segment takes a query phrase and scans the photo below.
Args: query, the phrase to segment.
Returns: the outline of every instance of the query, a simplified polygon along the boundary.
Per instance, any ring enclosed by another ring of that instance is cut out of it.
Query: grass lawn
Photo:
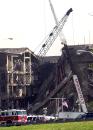
[[[60,123],[46,124],[31,125],[22,126],[18,126],[4,127],[0,127],[0,130],[93,130],[93,121],[85,121],[83,122],[76,122],[64,123]]]

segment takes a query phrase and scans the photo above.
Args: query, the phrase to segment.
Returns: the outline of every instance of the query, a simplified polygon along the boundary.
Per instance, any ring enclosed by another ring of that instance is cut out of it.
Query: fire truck
[[[27,123],[27,114],[26,110],[22,110],[18,109],[20,110],[16,109],[10,109],[8,110],[4,110],[0,112],[0,124],[3,125],[1,124],[10,125],[19,125]]]

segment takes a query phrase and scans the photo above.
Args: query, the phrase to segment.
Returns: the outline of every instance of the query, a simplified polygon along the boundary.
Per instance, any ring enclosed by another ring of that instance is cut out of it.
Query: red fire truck
[[[0,112],[0,124],[4,124],[13,125],[13,124],[17,125],[21,124],[19,125],[27,123],[27,114],[26,110],[10,109],[9,110],[5,110]]]

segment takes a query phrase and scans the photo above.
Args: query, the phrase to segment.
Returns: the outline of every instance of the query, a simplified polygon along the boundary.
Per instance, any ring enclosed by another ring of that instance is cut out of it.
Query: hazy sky
[[[0,47],[28,47],[33,51],[35,51],[35,48],[39,47],[46,35],[48,35],[52,29],[55,25],[55,22],[49,5],[49,1],[47,0],[0,0]],[[72,7],[73,9],[73,13],[71,13],[65,25],[64,24],[63,32],[64,34],[68,44],[84,44],[93,43],[93,16],[88,15],[93,13],[93,0],[51,0],[55,10],[57,16],[59,21],[62,17],[63,17],[67,10]],[[60,41],[58,37],[57,39],[54,43],[49,52],[49,54],[53,55],[55,54],[59,54],[60,51],[62,46],[60,43]],[[9,40],[10,37],[14,38],[12,39],[14,40]]]

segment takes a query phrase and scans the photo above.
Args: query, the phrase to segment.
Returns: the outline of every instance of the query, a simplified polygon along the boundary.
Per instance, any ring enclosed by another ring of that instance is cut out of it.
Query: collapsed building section
[[[32,74],[33,70],[33,65],[36,66],[33,64],[38,62],[35,62],[36,59],[34,54],[27,48],[6,48],[4,49],[0,49],[0,105],[1,109],[14,108],[24,108],[26,107],[28,102],[30,102],[31,92],[31,84],[33,84],[36,79],[37,81],[35,74],[34,75]]]
[[[31,51],[27,48],[6,49],[8,48],[4,49],[0,49],[0,107],[1,109],[14,108],[23,108],[28,110],[28,112],[39,113],[43,113],[44,108],[47,108],[47,113],[49,114],[58,112],[58,108],[61,112],[62,110],[67,111],[78,111],[79,107],[78,96],[75,86],[73,82],[72,73],[70,66],[69,67],[68,57],[64,48],[62,50],[62,54],[61,56],[45,57],[39,57],[37,56]],[[73,66],[73,68],[78,77],[84,98],[89,111],[92,111],[92,107],[88,104],[92,105],[93,95],[92,96],[93,90],[93,59],[92,50],[93,46],[87,45],[78,45],[76,46],[68,46],[69,51]],[[64,108],[62,108],[62,101],[64,98],[68,105],[68,108],[64,106]],[[59,109],[58,107],[58,103],[60,104]],[[80,50],[80,53],[78,53],[78,50]]]
[[[66,99],[66,102],[68,102],[68,109],[64,108],[67,111],[76,111],[81,110],[81,107],[78,100],[78,95],[75,86],[73,82],[72,73],[68,60],[68,57],[64,48],[62,50],[62,56],[58,58],[60,59],[58,61],[54,66],[52,71],[51,71],[49,76],[45,79],[40,87],[40,88],[37,95],[37,99],[36,99],[34,104],[29,108],[29,111],[40,113],[43,113],[43,109],[46,108],[49,115],[54,109],[55,113],[59,108],[56,107],[58,101],[56,101],[56,99],[60,98],[61,100],[62,98]],[[91,72],[90,74],[89,69],[90,71],[90,66],[92,66],[93,60],[93,55],[91,55],[91,53],[93,46],[91,45],[80,45],[76,46],[70,46],[68,47],[70,55],[71,61],[72,59],[73,68],[75,72],[78,77],[80,84],[82,92],[84,96],[85,101],[89,111],[91,111],[91,109],[89,106],[89,105],[93,99],[92,93],[91,95],[89,94],[93,92],[92,87],[92,83],[90,87],[90,80],[89,82]],[[82,50],[86,52],[87,53],[84,53],[78,54],[78,50]],[[61,106],[60,110],[62,110],[62,99],[61,101]],[[54,98],[55,100],[53,100]]]

